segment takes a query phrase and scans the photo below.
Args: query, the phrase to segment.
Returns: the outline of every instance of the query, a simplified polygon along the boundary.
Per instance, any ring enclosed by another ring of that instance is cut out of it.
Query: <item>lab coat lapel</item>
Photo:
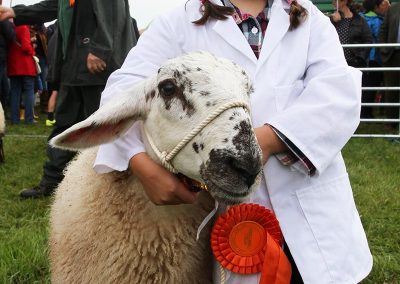
[[[279,43],[288,31],[290,25],[288,13],[283,8],[281,0],[275,0],[271,8],[271,15],[263,42],[260,56],[257,69],[260,69],[261,67],[269,57],[274,49]]]
[[[250,59],[253,63],[257,64],[257,59],[249,44],[232,17],[227,18],[229,19],[224,20],[220,20],[216,21],[214,27],[213,25],[213,30],[224,40],[234,48],[243,54]]]
[[[257,59],[255,55],[245,37],[233,18],[234,17],[228,16],[228,19],[224,20],[217,20],[213,26],[213,30],[224,40],[230,45],[241,53],[247,57],[255,64],[257,63]],[[220,0],[210,0],[215,4],[219,5],[223,5]]]

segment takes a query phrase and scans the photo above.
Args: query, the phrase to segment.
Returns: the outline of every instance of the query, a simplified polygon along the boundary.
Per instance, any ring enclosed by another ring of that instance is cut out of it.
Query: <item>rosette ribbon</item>
[[[260,284],[286,284],[290,283],[291,275],[291,266],[289,261],[281,248],[283,239],[278,220],[272,212],[266,208],[257,204],[241,204],[232,207],[226,212],[219,216],[213,227],[211,238],[211,245],[214,256],[221,265],[223,267],[235,273],[244,274],[251,274],[261,272]]]

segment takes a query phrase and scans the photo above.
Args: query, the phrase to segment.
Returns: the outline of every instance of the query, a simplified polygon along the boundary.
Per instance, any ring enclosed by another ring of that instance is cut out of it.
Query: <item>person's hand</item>
[[[339,12],[340,11],[334,11],[336,12],[332,13],[330,17],[331,17],[332,21],[336,23],[337,22],[341,20],[341,16]]]
[[[152,202],[157,205],[170,205],[186,203],[194,203],[197,197],[198,193],[191,192],[177,177],[155,162],[145,153],[139,153],[130,159],[130,168],[134,175],[138,177],[144,188],[147,195]]]
[[[104,71],[106,67],[106,64],[103,60],[96,56],[91,53],[89,53],[87,59],[87,67],[90,73],[95,74],[95,73],[99,73]]]
[[[255,134],[263,154],[262,161],[263,164],[267,161],[270,156],[274,154],[283,152],[289,149],[287,147],[286,145],[277,135],[272,129],[269,125],[264,125],[262,126],[254,129]]]
[[[13,9],[11,8],[0,5],[0,21],[1,21],[16,17],[15,16],[15,13]]]

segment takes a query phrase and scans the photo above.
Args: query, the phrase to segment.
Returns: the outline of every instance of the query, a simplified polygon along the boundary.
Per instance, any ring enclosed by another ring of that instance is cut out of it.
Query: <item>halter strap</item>
[[[215,110],[203,121],[198,125],[179,142],[169,153],[166,151],[160,152],[157,147],[153,140],[149,134],[146,128],[143,126],[144,133],[146,136],[150,146],[160,161],[163,166],[171,172],[176,174],[178,172],[171,163],[172,159],[178,154],[180,150],[184,147],[206,126],[216,118],[228,109],[240,107],[244,108],[245,110],[249,112],[249,106],[246,102],[239,101],[235,102],[231,102],[226,104],[219,107]]]

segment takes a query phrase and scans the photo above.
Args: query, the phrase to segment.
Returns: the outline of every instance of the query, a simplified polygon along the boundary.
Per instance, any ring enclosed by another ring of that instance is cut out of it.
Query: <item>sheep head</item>
[[[161,66],[157,74],[116,95],[116,99],[102,107],[86,120],[79,123],[52,139],[50,143],[54,146],[66,149],[77,150],[109,142],[122,135],[136,120],[142,120],[146,133],[144,139],[149,153],[157,160],[154,149],[168,153],[187,136],[187,134],[208,118],[211,113],[225,105],[235,102],[249,103],[249,98],[252,91],[252,85],[245,71],[237,65],[228,60],[216,57],[206,52],[195,52],[172,59]],[[222,112],[200,130],[182,148],[170,162],[177,171],[191,178],[206,184],[211,195],[216,199],[227,204],[233,204],[243,202],[254,187],[255,180],[261,170],[261,152],[253,131],[249,112],[244,107],[233,107]],[[152,139],[154,145],[150,148],[146,135]]]

